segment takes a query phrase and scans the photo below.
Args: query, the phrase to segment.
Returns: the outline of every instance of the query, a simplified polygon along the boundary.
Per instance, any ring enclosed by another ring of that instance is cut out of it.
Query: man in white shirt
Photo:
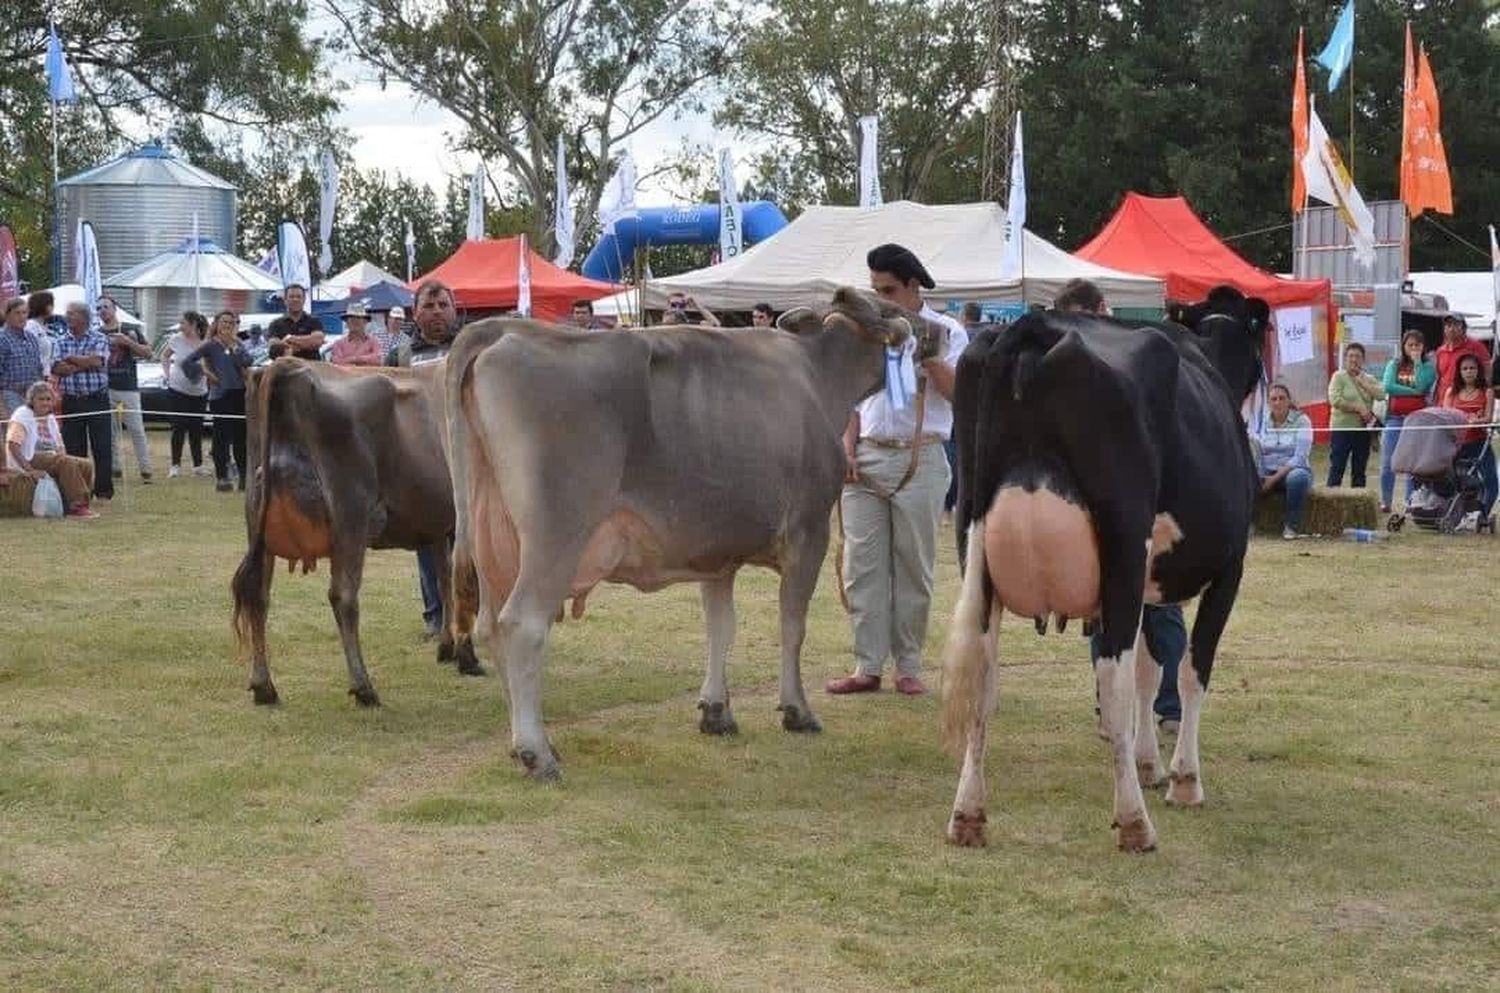
[[[921,431],[922,445],[916,470],[904,487],[897,488],[910,463],[916,427],[914,402],[897,411],[882,390],[860,404],[850,419],[844,441],[849,466],[841,501],[845,536],[845,588],[851,607],[854,639],[855,673],[827,683],[826,692],[840,694],[878,691],[886,660],[894,660],[896,690],[910,696],[927,692],[919,675],[930,610],[938,524],[951,473],[942,444],[951,436],[953,390],[957,360],[969,342],[963,325],[925,305],[921,291],[935,284],[917,256],[903,246],[886,243],[866,255],[873,289],[882,299],[949,327],[947,354],[924,362],[919,372],[927,378],[927,394]]]

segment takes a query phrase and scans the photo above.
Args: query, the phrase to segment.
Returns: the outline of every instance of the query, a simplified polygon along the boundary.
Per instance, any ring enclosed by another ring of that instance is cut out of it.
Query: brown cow
[[[472,614],[454,608],[448,542],[454,526],[452,491],[444,445],[444,362],[403,369],[344,367],[283,357],[250,377],[249,442],[253,456],[246,502],[248,549],[233,579],[234,626],[242,651],[248,642],[252,665],[250,688],[258,705],[279,702],[266,661],[265,626],[273,564],[279,557],[310,572],[320,558],[331,562],[329,596],[346,657],[351,693],[362,706],[380,704],[363,662],[358,629],[358,595],[367,548],[431,549],[437,564],[444,614],[438,661],[456,660],[461,674],[484,674],[471,647]]]

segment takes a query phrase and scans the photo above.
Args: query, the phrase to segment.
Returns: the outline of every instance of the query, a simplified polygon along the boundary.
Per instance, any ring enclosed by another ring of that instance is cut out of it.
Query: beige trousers
[[[938,525],[951,474],[941,443],[924,443],[916,473],[901,491],[888,499],[870,488],[868,480],[885,492],[897,485],[910,462],[910,450],[883,448],[862,441],[856,453],[862,482],[845,486],[841,497],[845,539],[845,590],[851,605],[856,670],[864,675],[880,676],[888,658],[894,660],[897,675],[919,675],[930,610]]]
[[[47,472],[56,479],[63,498],[65,509],[69,510],[81,504],[88,504],[94,481],[94,464],[90,459],[57,452],[45,452],[37,451],[31,460],[32,466]]]

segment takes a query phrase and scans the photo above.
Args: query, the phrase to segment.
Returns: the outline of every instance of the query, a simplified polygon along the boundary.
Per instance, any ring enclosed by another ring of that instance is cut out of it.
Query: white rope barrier
[[[213,419],[232,419],[247,420],[249,415],[244,414],[204,412],[200,413],[173,411],[161,411],[140,409],[132,411],[121,404],[114,407],[94,411],[78,412],[67,414],[56,414],[50,415],[60,421],[70,419],[105,416],[121,418],[128,413],[139,413],[143,419],[148,416],[154,419],[162,418]],[[12,422],[7,419],[0,419],[0,428]]]

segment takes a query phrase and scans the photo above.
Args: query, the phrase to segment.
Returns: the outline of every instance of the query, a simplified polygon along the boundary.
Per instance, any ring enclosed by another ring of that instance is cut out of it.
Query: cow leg
[[[540,780],[558,779],[560,770],[556,755],[547,736],[542,714],[541,684],[547,638],[557,605],[566,594],[566,582],[563,590],[543,595],[534,593],[523,564],[520,580],[496,620],[497,641],[505,667],[510,700],[512,735],[512,757],[521,763],[528,776]]]
[[[1178,681],[1182,710],[1182,719],[1168,777],[1167,802],[1175,806],[1190,807],[1200,806],[1204,800],[1199,757],[1199,730],[1201,713],[1214,663],[1218,644],[1236,597],[1243,570],[1243,563],[1237,563],[1232,572],[1212,583],[1202,594],[1191,635],[1187,664],[1180,667]]]
[[[707,629],[708,651],[708,664],[698,706],[702,713],[698,730],[706,734],[731,735],[739,733],[731,711],[727,683],[727,660],[735,632],[735,612],[733,600],[734,572],[725,577],[702,582],[700,588]]]
[[[1114,826],[1117,832],[1117,844],[1122,850],[1136,852],[1151,851],[1155,846],[1155,832],[1146,810],[1144,797],[1135,764],[1135,707],[1137,693],[1135,683],[1135,648],[1125,649],[1118,657],[1102,656],[1095,668],[1099,701],[1105,730],[1109,734],[1114,775]],[[1136,635],[1139,639],[1139,620]]]
[[[1134,758],[1140,786],[1150,789],[1159,786],[1164,778],[1160,762],[1154,709],[1154,704],[1162,676],[1162,667],[1151,654],[1143,631],[1137,638],[1134,676],[1136,689]]]
[[[829,516],[826,511],[799,534],[788,535],[782,564],[779,597],[782,661],[778,710],[782,713],[782,727],[790,732],[817,733],[822,731],[821,723],[812,712],[805,695],[800,665],[801,652],[805,638],[807,612],[827,550],[829,539]]]
[[[349,692],[362,707],[379,706],[380,700],[370,680],[363,661],[359,637],[359,606],[358,597],[365,554],[363,542],[350,542],[349,548],[335,548],[332,558],[329,599],[337,624],[349,674]]]
[[[976,847],[986,845],[986,791],[984,767],[988,722],[994,711],[998,695],[998,630],[1002,613],[997,604],[991,614],[990,630],[981,634],[984,668],[981,678],[980,699],[967,732],[962,768],[953,807],[946,831],[947,838],[952,844],[963,847]]]
[[[438,579],[440,600],[442,605],[441,633],[437,650],[437,662],[442,663],[455,661],[460,675],[481,676],[486,674],[473,650],[472,639],[467,632],[457,621],[459,612],[456,600],[456,585],[453,564],[456,558],[446,538],[429,545]]]
[[[268,551],[260,553],[259,570],[246,572],[248,587],[242,591],[237,584],[235,593],[247,604],[244,612],[251,653],[251,675],[249,687],[256,705],[273,705],[279,703],[279,695],[270,677],[267,654],[266,627],[270,587],[275,568],[275,559]]]

